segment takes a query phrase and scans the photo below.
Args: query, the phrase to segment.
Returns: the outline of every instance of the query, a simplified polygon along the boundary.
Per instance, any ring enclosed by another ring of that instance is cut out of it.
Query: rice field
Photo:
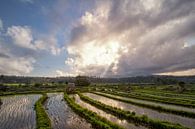
[[[160,113],[162,112],[155,111],[151,109],[141,107],[130,104],[129,104],[115,100],[98,95],[90,93],[83,94],[93,99],[101,102],[105,104],[110,105],[114,107],[121,108],[119,109],[126,110],[131,112],[135,112],[138,115],[146,115],[150,118],[159,120],[164,121],[168,121],[174,123],[179,123],[187,127],[191,128],[195,128],[195,120],[190,118],[184,117],[179,116],[165,113]]]
[[[41,95],[16,95],[18,96],[1,97],[2,103],[0,110],[0,129],[35,129],[36,127],[36,117],[34,109],[34,105],[36,101],[40,98]]]
[[[63,99],[64,94],[62,93],[48,93],[48,97],[49,97],[45,104],[45,108],[47,112],[50,119],[51,119],[52,127],[54,129],[82,129],[90,129],[92,128],[90,124],[86,122],[86,120],[80,117],[71,110],[71,109]]]
[[[89,92],[84,92],[67,95],[66,93],[60,92],[51,93],[47,93],[43,95],[39,94],[32,94],[9,96],[3,96],[0,98],[1,102],[0,109],[0,129],[41,129],[41,126],[37,125],[40,123],[37,118],[36,114],[39,114],[42,120],[47,119],[47,122],[52,122],[47,125],[42,125],[44,129],[97,129],[111,128],[120,129],[151,129],[149,128],[158,129],[195,129],[195,120],[194,116],[183,116],[180,114],[176,114],[163,111],[163,108],[171,110],[177,110],[185,113],[186,112],[193,114],[195,112],[195,108],[184,106],[165,103],[162,102],[150,101],[137,98],[132,98],[128,96],[124,96],[117,95],[112,92],[88,91]],[[152,92],[151,95],[160,97],[161,96],[171,97],[171,93],[164,94],[162,93],[158,95]],[[194,95],[184,95],[177,98],[183,99],[187,99],[191,102],[190,97]],[[158,110],[149,107],[145,107],[142,105],[151,105],[159,107]],[[34,107],[36,102],[40,101],[38,109]],[[122,94],[126,94],[125,91],[116,91]],[[150,94],[150,92],[145,91],[144,94]],[[44,96],[43,100],[40,100],[42,95]],[[135,91],[141,94],[143,93],[140,91]],[[38,110],[41,106],[43,110]],[[42,111],[45,111],[45,114],[42,114]],[[46,126],[51,125],[51,128]],[[131,103],[127,103],[130,101]]]

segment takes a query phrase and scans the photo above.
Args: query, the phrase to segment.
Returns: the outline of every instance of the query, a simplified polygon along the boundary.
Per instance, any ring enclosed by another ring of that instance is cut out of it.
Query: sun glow
[[[71,53],[75,55],[79,55],[75,60],[76,65],[83,66],[83,67],[91,65],[106,66],[112,65],[111,64],[116,62],[119,57],[119,53],[120,47],[119,43],[115,41],[113,41],[103,44],[99,44],[95,42],[90,42],[83,45],[79,50],[75,50],[74,48],[69,48],[69,53]]]
[[[106,65],[110,65],[115,62],[115,61],[118,57],[119,56],[118,53],[120,47],[118,43],[116,42],[110,42],[104,45],[99,45],[94,43],[90,43],[86,44],[87,45],[83,48],[82,55],[81,55],[83,59],[83,65],[104,65],[102,66]]]

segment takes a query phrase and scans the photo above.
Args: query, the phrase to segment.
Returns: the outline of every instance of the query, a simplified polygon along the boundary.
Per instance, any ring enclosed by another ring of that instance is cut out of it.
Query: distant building
[[[68,83],[68,85],[66,89],[67,94],[68,93],[70,93],[74,92],[76,87],[75,88],[75,83]]]

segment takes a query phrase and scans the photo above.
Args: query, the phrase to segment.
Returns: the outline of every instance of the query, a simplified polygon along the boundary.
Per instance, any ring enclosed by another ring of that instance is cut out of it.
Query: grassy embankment
[[[172,98],[169,98],[165,97],[167,98],[159,97],[145,95],[140,93],[141,94],[136,93],[138,94],[127,93],[123,93],[115,91],[109,92],[107,92],[103,91],[106,93],[111,93],[111,94],[120,96],[132,98],[144,100],[158,102],[160,103],[171,104],[175,105],[180,106],[191,108],[195,108],[195,104],[187,103],[182,101],[182,98],[181,101],[177,100],[176,102],[176,100]]]
[[[195,102],[195,95],[180,93],[176,93],[165,91],[154,90],[150,89],[151,90],[136,90],[132,92],[138,93],[142,93],[154,95],[159,96],[165,97],[169,97],[178,98],[186,100],[192,100],[190,101]]]
[[[81,105],[76,104],[74,100],[71,98],[65,93],[64,94],[64,98],[67,102],[68,104],[73,110],[75,112],[80,116],[84,118],[90,123],[91,123],[92,127],[96,129],[123,129],[123,128],[111,122],[104,118],[89,110],[80,106]]]
[[[80,98],[84,101],[100,109],[105,111],[118,117],[118,118],[125,119],[132,123],[135,123],[137,125],[142,125],[152,129],[187,129],[187,127],[184,127],[178,124],[174,124],[169,122],[164,121],[160,121],[148,118],[148,117],[144,115],[140,116],[138,116],[133,112],[121,110],[121,109],[107,105],[104,104],[98,101],[92,99],[88,97],[81,94],[79,94]]]
[[[37,127],[35,128],[40,129],[51,129],[51,122],[43,106],[44,103],[47,99],[48,98],[46,94],[42,94],[44,95],[35,103],[36,117],[37,124],[36,122]]]
[[[142,107],[148,108],[161,112],[169,113],[182,116],[191,118],[195,118],[195,114],[194,112],[190,112],[186,111],[173,109],[169,108],[166,108],[161,106],[157,106],[149,104],[142,103],[129,100],[115,97],[108,95],[100,93],[94,92],[92,92],[92,93],[103,96],[109,98],[120,101],[127,103],[128,103]],[[121,94],[115,93],[108,93],[111,94],[121,96]],[[124,95],[123,96],[124,98]]]

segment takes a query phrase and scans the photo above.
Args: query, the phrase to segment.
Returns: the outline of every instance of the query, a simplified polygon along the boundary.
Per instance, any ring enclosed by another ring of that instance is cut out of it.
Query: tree
[[[75,81],[75,85],[78,86],[89,86],[90,84],[90,82],[86,76],[77,76]]]
[[[180,86],[181,92],[180,90],[181,93],[185,91],[186,90],[185,86],[185,82],[181,81],[177,84]]]

